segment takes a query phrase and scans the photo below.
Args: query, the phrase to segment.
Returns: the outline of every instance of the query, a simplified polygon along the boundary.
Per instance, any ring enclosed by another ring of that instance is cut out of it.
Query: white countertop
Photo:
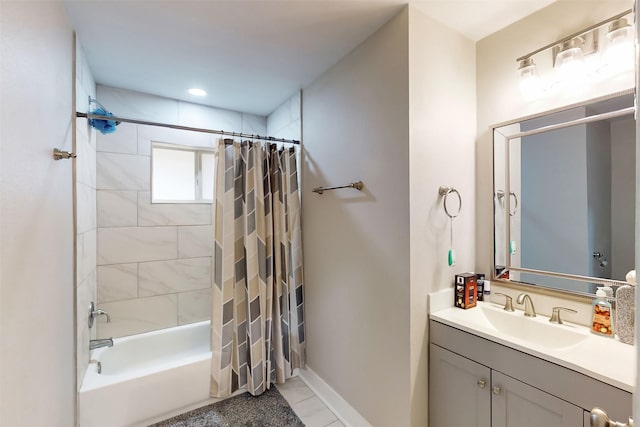
[[[560,348],[551,348],[531,342],[524,337],[521,339],[510,334],[505,333],[492,326],[483,313],[482,306],[487,310],[502,310],[502,305],[484,302],[478,302],[478,307],[465,310],[453,307],[442,309],[430,314],[431,319],[447,325],[495,342],[568,368],[629,392],[633,392],[635,387],[636,357],[636,347],[622,343],[613,338],[604,337],[591,333],[587,327],[566,322],[562,325],[551,325],[555,328],[562,328],[573,333],[584,334],[584,339],[576,344]],[[548,318],[539,314],[536,318],[526,319],[532,322],[548,322]],[[523,312],[518,310],[512,313],[503,312],[504,315],[523,316]]]

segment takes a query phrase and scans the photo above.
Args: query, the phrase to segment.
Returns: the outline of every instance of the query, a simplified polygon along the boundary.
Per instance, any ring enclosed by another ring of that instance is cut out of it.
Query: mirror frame
[[[511,125],[581,107],[627,95],[634,95],[634,106],[550,125],[505,135],[505,173],[504,194],[509,194],[510,190],[509,173],[509,142],[514,139],[557,129],[630,114],[636,115],[637,109],[637,99],[634,88],[622,91],[526,116],[493,125],[490,128],[492,139],[492,201],[495,197],[496,187],[495,137],[497,129]],[[548,285],[511,280],[503,276],[510,271],[528,273],[536,275],[616,287],[626,284],[624,281],[549,271],[531,269],[511,266],[509,254],[510,227],[505,225],[505,242],[496,242],[496,212],[495,203],[492,203],[493,207],[492,222],[493,226],[491,260],[491,280],[505,286],[528,287],[541,291],[559,292],[579,296],[593,297],[592,293],[573,290],[555,288]],[[496,244],[505,245],[505,265],[499,276],[496,272]],[[511,197],[504,197],[504,208],[505,224],[509,224],[509,220]],[[638,140],[636,136],[636,150],[638,150]],[[636,165],[636,172],[640,166]]]

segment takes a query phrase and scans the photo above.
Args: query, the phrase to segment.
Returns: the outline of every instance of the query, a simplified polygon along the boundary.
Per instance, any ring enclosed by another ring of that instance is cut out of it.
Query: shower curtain
[[[297,162],[294,148],[277,150],[276,145],[248,142],[224,144],[230,140],[219,140],[215,184],[215,200],[213,208],[214,240],[211,339],[212,352],[211,397],[225,397],[244,386],[251,395],[259,395],[268,389],[273,381],[280,383],[291,376],[293,369],[304,366],[305,339],[304,334],[302,254]]]

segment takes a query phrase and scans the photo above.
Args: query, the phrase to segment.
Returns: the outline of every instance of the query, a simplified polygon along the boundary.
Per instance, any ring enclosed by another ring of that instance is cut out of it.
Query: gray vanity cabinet
[[[431,343],[430,348],[430,427],[538,427],[543,426],[566,427],[583,427],[583,410],[578,407],[487,367]]]
[[[542,426],[565,427],[589,427],[588,411],[597,406],[604,408],[612,419],[625,420],[631,415],[632,394],[583,374],[450,326],[431,320],[430,325],[429,399],[429,427],[538,427]]]

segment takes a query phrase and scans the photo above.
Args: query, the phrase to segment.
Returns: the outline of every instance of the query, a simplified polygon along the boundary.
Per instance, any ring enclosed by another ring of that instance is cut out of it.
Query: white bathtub
[[[113,347],[93,350],[91,358],[102,363],[102,373],[98,375],[95,363],[89,365],[79,393],[79,427],[118,427],[136,425],[142,422],[189,407],[209,399],[210,375],[210,321],[198,323],[116,339]]]

